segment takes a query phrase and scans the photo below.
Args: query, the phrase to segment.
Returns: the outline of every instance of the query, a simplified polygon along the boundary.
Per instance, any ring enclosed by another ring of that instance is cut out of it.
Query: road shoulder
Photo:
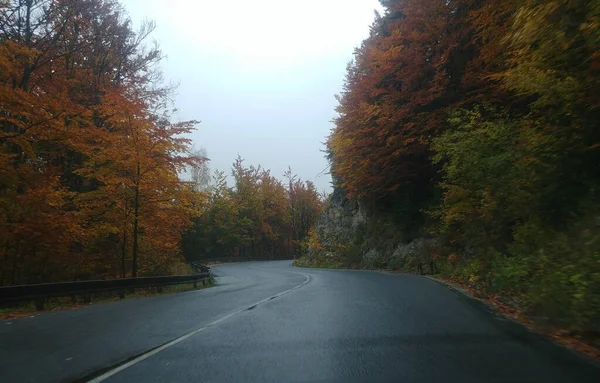
[[[558,334],[543,332],[536,328],[533,322],[523,313],[513,308],[508,308],[500,302],[475,293],[467,287],[440,277],[424,276],[423,277],[441,284],[466,298],[470,304],[502,320],[505,324],[504,329],[508,331],[513,335],[521,339],[526,339],[537,342],[546,342],[553,347],[564,351],[570,358],[575,358],[596,368],[600,368],[600,350],[580,340],[567,336]]]

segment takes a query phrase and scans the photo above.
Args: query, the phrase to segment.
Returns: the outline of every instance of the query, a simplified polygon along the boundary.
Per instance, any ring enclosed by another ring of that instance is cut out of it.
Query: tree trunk
[[[192,259],[196,259],[198,258],[196,255],[196,241],[197,233],[194,229],[194,231],[191,231],[192,239],[192,252],[191,250],[192,255]]]
[[[31,42],[32,35],[31,24],[31,12],[33,4],[33,0],[26,0],[25,5],[26,5],[25,36],[24,40],[26,45],[29,46]],[[23,70],[23,76],[21,80],[20,87],[23,91],[28,91],[29,84],[29,80],[31,76],[32,70],[31,63],[27,62]]]
[[[141,171],[139,161],[137,167],[137,182],[135,187],[134,208],[134,213],[133,236],[133,243],[132,266],[132,277],[135,278],[137,277],[138,259],[138,240],[139,218],[139,180]]]
[[[127,239],[127,231],[126,233],[127,228],[125,226],[123,234],[123,240],[121,248],[121,276],[122,278],[126,278],[126,270],[125,261],[126,257]]]
[[[20,240],[17,240],[17,243],[15,247],[13,261],[12,269],[11,284],[14,285],[16,284],[17,274],[17,268],[19,253],[19,244]]]

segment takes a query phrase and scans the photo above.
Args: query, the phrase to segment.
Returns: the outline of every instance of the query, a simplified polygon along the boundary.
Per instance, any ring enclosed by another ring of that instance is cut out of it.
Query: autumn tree
[[[302,181],[289,170],[284,176],[289,178],[287,186],[268,171],[259,166],[246,166],[242,158],[238,157],[232,167],[232,187],[228,187],[225,175],[217,170],[208,193],[208,201],[200,217],[194,219],[194,227],[184,236],[184,247],[187,258],[191,260],[205,258],[240,257],[257,257],[275,259],[289,258],[298,255],[300,244],[306,237],[322,207],[322,199],[312,183]]]
[[[287,181],[288,215],[291,228],[291,244],[294,257],[300,256],[301,244],[307,237],[317,218],[322,209],[322,200],[313,183],[309,181],[303,181],[289,169],[283,174]]]
[[[3,173],[0,195],[0,213],[3,237],[0,246],[2,284],[108,276],[127,275],[125,260],[131,260],[131,274],[138,275],[140,253],[146,273],[163,268],[164,262],[153,262],[160,258],[177,259],[180,234],[192,215],[188,195],[189,186],[177,177],[184,166],[203,161],[189,152],[189,141],[182,138],[196,122],[171,123],[168,111],[170,87],[163,86],[157,64],[162,56],[157,46],[147,48],[145,42],[155,25],[147,22],[136,32],[121,5],[113,0],[71,0],[65,1],[27,0],[3,2],[0,24],[0,168]]]
[[[499,35],[505,49],[504,62],[494,77],[505,93],[504,99],[489,96],[489,104],[457,112],[451,120],[457,130],[443,134],[434,144],[440,160],[445,161],[444,199],[440,211],[448,235],[459,245],[467,246],[478,256],[462,259],[467,268],[478,262],[471,277],[476,280],[487,274],[488,283],[525,298],[531,312],[548,319],[551,325],[565,327],[578,332],[594,331],[600,312],[591,303],[599,298],[597,217],[600,207],[596,202],[600,175],[598,171],[598,100],[598,37],[600,9],[597,2],[558,1],[550,2],[525,1],[516,8],[508,26]]]
[[[383,0],[384,13],[376,18],[369,36],[357,50],[348,70],[333,130],[327,144],[337,191],[369,208],[371,224],[385,217],[409,241],[417,237],[436,236],[448,260],[441,269],[467,283],[516,296],[529,311],[553,325],[581,332],[596,331],[600,310],[589,303],[599,300],[598,238],[599,135],[598,130],[600,5],[598,1],[573,1]]]
[[[191,152],[199,159],[204,160],[199,163],[189,167],[187,170],[190,174],[191,181],[196,191],[206,191],[210,190],[212,181],[210,168],[208,164],[208,156],[206,148],[200,148],[198,149],[192,148]]]

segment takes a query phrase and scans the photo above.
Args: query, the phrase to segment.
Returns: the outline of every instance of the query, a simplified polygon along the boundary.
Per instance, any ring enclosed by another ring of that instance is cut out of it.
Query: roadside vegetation
[[[279,179],[260,166],[247,166],[240,157],[233,164],[230,184],[222,171],[211,174],[205,149],[193,149],[189,136],[198,121],[177,121],[172,100],[175,89],[164,81],[159,67],[164,54],[150,40],[156,24],[148,21],[135,30],[123,6],[115,0],[0,0],[0,286],[80,280],[106,279],[188,273],[185,263],[203,258],[232,256],[289,257],[300,253],[300,245],[322,206],[322,198],[311,182],[301,180],[290,170]]]
[[[600,9],[600,0],[381,0],[384,7],[348,68],[327,150],[336,189],[327,206],[311,182],[299,179],[290,169],[281,179],[260,166],[246,164],[240,156],[232,165],[230,180],[224,172],[210,172],[207,150],[195,150],[188,138],[198,121],[176,121],[172,86],[166,85],[160,72],[161,50],[148,42],[155,25],[147,21],[136,30],[118,0],[0,0],[0,286],[37,283],[189,273],[189,260],[229,257],[299,258],[298,266],[342,268],[363,267],[415,271],[417,263],[435,261],[442,277],[496,298],[530,318],[536,327],[600,344]],[[337,219],[335,229],[325,227]]]
[[[308,254],[298,265],[352,265],[416,271],[414,259],[435,260],[442,275],[488,294],[498,294],[533,320],[537,328],[563,332],[599,345],[600,339],[600,140],[600,1],[577,1],[498,0],[490,1],[382,0],[385,11],[372,25],[370,36],[360,45],[348,70],[344,89],[339,98],[338,116],[327,144],[337,188],[347,200],[360,202],[367,212],[366,237],[358,241],[359,256],[336,249],[353,242],[334,242],[317,230],[307,242]],[[376,267],[368,255],[378,244],[390,240],[405,246],[418,240],[428,240],[425,250],[414,257],[398,256],[390,266],[391,251],[383,251]]]

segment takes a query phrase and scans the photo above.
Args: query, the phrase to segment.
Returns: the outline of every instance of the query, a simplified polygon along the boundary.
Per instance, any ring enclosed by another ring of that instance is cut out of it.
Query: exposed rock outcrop
[[[305,259],[310,263],[343,266],[361,266],[371,268],[415,269],[418,262],[428,262],[433,256],[436,243],[435,239],[421,238],[407,240],[389,220],[371,211],[360,201],[346,199],[342,190],[336,189],[330,198],[329,202],[315,225],[315,230],[317,246],[310,247]]]

